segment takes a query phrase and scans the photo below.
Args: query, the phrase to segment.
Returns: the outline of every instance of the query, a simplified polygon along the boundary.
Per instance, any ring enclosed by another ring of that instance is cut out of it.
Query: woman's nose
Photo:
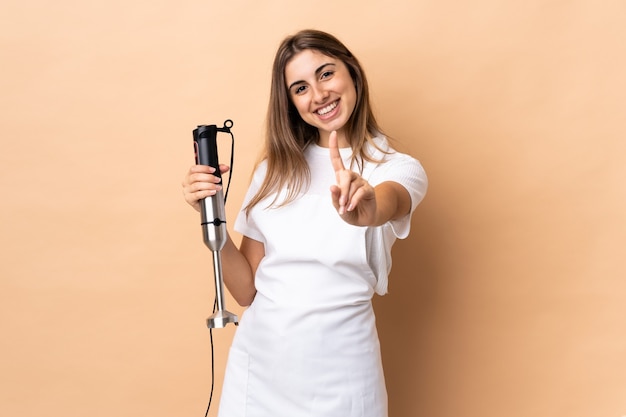
[[[315,87],[313,90],[314,94],[314,100],[317,102],[323,102],[328,98],[329,94],[324,88],[319,87]]]

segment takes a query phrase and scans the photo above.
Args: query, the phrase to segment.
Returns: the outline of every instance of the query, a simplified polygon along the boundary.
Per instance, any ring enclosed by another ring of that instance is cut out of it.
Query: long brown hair
[[[346,136],[352,149],[352,162],[362,166],[361,161],[372,161],[371,157],[367,154],[365,144],[369,142],[373,144],[372,139],[382,132],[376,121],[370,105],[368,85],[365,74],[357,58],[333,35],[321,31],[308,29],[301,31],[284,39],[278,48],[273,64],[270,97],[267,113],[265,147],[260,160],[267,160],[267,174],[258,192],[250,201],[244,210],[249,210],[270,194],[286,187],[288,191],[286,199],[278,203],[278,207],[293,201],[309,183],[311,174],[304,156],[304,150],[309,144],[319,141],[319,129],[304,122],[290,99],[285,78],[285,67],[295,55],[305,50],[313,50],[342,61],[347,67],[356,88],[357,95],[355,109],[345,126]],[[277,204],[276,198],[271,205]]]

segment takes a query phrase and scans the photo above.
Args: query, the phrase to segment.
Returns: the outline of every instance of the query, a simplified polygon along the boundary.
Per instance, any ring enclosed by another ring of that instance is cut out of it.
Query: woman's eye
[[[334,73],[333,71],[326,71],[322,73],[321,78],[323,79],[331,77]]]
[[[294,90],[294,94],[300,94],[306,90],[306,86],[299,86]]]

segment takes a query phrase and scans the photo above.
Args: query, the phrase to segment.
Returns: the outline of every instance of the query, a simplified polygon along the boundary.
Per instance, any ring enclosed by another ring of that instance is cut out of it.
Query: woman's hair
[[[250,201],[244,210],[249,210],[270,194],[286,187],[288,190],[286,199],[278,204],[279,206],[292,202],[309,183],[311,175],[304,156],[304,149],[310,144],[318,141],[319,133],[317,128],[306,123],[300,116],[290,98],[285,78],[285,68],[292,58],[299,53],[306,50],[312,50],[342,61],[348,69],[356,89],[356,103],[352,114],[344,127],[352,152],[352,163],[357,163],[362,168],[362,160],[371,161],[371,157],[367,154],[365,144],[382,132],[374,118],[369,99],[369,89],[365,74],[356,57],[334,36],[318,30],[303,30],[284,39],[278,48],[273,64],[270,97],[267,113],[265,147],[260,160],[267,160],[267,174],[258,192]],[[276,198],[271,205],[277,203]]]

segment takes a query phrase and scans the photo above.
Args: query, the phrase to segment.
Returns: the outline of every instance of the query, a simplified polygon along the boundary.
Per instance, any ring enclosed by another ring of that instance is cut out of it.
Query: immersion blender
[[[201,214],[201,223],[203,231],[203,238],[205,245],[213,252],[213,262],[216,296],[216,310],[207,320],[207,328],[224,328],[229,322],[238,325],[238,317],[225,309],[223,278],[222,274],[221,251],[227,241],[227,234],[223,190],[218,190],[216,194],[200,200]],[[207,165],[215,168],[214,175],[221,179],[221,173],[219,167],[217,144],[217,132],[223,132],[230,133],[230,129],[233,125],[232,120],[226,120],[223,127],[219,128],[215,125],[201,125],[193,130],[193,135],[196,163],[200,165]]]

